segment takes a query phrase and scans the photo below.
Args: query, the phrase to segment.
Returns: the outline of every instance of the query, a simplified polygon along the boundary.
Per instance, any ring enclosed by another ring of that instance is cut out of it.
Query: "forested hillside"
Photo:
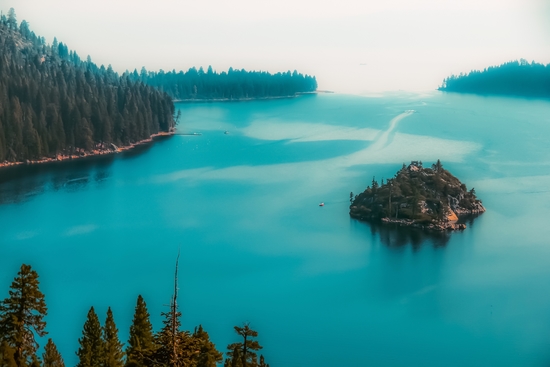
[[[202,67],[198,70],[192,68],[187,71],[155,72],[147,71],[144,67],[139,74],[136,70],[129,74],[131,80],[142,82],[161,89],[177,100],[198,99],[249,99],[293,96],[299,93],[310,92],[317,90],[317,82],[315,77],[301,74],[296,71],[272,74],[267,72],[239,70],[230,69],[226,72],[216,73],[210,66],[205,73]]]
[[[529,63],[525,60],[520,60],[506,63],[499,66],[490,67],[482,71],[473,71],[467,74],[453,75],[445,79],[439,90],[455,92],[483,94],[508,95],[518,96],[550,98],[550,65],[545,65],[533,62]]]
[[[50,46],[44,38],[36,35],[30,30],[27,22],[23,21],[18,25],[14,10],[11,10],[0,18],[0,163],[6,161],[13,162],[87,152],[98,149],[111,149],[112,145],[127,145],[145,139],[161,131],[168,131],[174,127],[174,106],[170,96],[127,75],[121,77],[110,68],[98,67],[88,58],[85,62],[64,44],[55,40]]]

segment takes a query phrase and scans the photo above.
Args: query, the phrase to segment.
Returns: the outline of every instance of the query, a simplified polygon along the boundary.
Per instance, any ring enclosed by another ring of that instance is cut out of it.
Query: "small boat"
[[[322,202],[318,205],[320,206],[324,206],[325,205],[324,202]]]
[[[229,134],[229,132],[227,131],[225,131],[224,134]]]

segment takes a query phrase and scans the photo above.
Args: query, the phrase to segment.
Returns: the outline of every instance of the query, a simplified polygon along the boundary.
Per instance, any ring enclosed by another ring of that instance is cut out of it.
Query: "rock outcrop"
[[[379,184],[373,177],[372,184],[362,193],[356,196],[351,195],[350,216],[359,220],[372,221],[379,221],[383,223],[417,227],[429,230],[462,230],[466,228],[465,224],[457,223],[461,217],[486,212],[481,200],[477,199],[474,188],[468,191],[465,185],[448,171],[444,169],[439,159],[431,168],[423,168],[422,162],[414,161],[408,166],[403,165],[402,169],[392,178]]]

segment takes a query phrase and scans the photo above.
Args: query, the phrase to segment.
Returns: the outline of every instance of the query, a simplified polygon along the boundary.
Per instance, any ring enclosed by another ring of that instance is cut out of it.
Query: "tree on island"
[[[350,206],[350,215],[355,218],[363,220],[372,220],[392,223],[411,224],[415,223],[428,226],[434,229],[464,229],[464,225],[454,225],[458,215],[478,213],[485,211],[480,200],[475,196],[475,190],[467,191],[466,186],[444,168],[439,159],[431,168],[424,168],[421,161],[412,161],[409,166],[403,166],[394,177],[379,185],[375,178],[363,193],[357,195]]]
[[[46,323],[43,319],[47,313],[47,309],[43,293],[39,289],[38,274],[28,265],[23,264],[20,269],[17,276],[11,284],[8,298],[1,302],[0,307],[0,340],[2,343],[2,351],[9,360],[11,357],[18,367],[28,366],[32,363],[36,364],[38,359],[36,352],[39,346],[35,339],[35,335],[41,337],[47,334],[45,330]]]

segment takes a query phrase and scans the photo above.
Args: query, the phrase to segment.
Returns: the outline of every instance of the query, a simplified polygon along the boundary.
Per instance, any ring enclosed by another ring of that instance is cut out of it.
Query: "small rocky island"
[[[412,161],[410,165],[405,165],[396,173],[395,177],[379,183],[373,178],[372,184],[362,193],[354,197],[352,192],[350,196],[350,216],[357,219],[367,221],[377,221],[421,228],[429,230],[461,230],[466,228],[466,224],[456,223],[461,216],[484,213],[485,209],[482,204],[481,200],[477,199],[474,188],[467,190],[466,185],[444,168],[439,160],[429,168],[424,168],[421,161]]]

